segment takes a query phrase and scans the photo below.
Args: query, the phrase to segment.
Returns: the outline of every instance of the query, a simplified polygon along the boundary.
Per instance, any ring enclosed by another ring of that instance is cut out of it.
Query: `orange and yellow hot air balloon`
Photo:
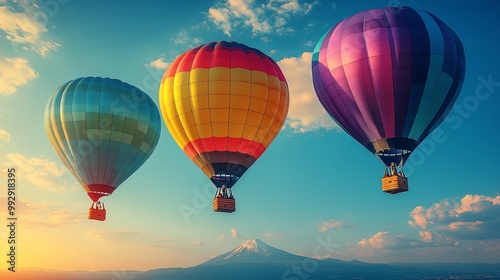
[[[230,189],[268,147],[279,132],[285,121],[288,112],[289,102],[288,86],[285,77],[276,62],[260,51],[240,43],[220,41],[204,44],[187,51],[174,60],[163,76],[159,91],[159,102],[162,115],[168,129],[179,146],[187,155],[210,179],[217,189],[213,204],[213,210],[217,212],[235,212],[235,202]]]

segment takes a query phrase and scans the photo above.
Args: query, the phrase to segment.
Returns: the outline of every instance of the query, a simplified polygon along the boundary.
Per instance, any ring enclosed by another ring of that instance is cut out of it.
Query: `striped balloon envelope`
[[[94,203],[89,211],[89,218],[99,220],[105,220],[105,210],[99,199],[104,196],[110,195],[132,174],[147,160],[154,150],[159,139],[161,126],[160,115],[157,107],[148,95],[136,87],[116,79],[93,77],[85,77],[72,80],[59,87],[50,98],[47,104],[45,112],[45,128],[51,144],[58,155],[69,170],[83,187]]]
[[[162,79],[159,91],[160,110],[168,129],[179,146],[194,163],[200,168],[219,190],[232,187],[268,147],[279,132],[286,118],[289,104],[288,86],[282,71],[272,59],[260,51],[240,43],[220,41],[204,44],[187,51],[175,59],[166,71]]]
[[[313,53],[312,74],[315,90],[321,103],[330,115],[347,133],[382,160],[386,166],[402,166],[416,148],[445,118],[450,111],[458,96],[465,74],[465,56],[463,46],[459,38],[451,28],[434,15],[428,12],[407,7],[388,7],[362,12],[343,20],[329,30],[318,42]]]

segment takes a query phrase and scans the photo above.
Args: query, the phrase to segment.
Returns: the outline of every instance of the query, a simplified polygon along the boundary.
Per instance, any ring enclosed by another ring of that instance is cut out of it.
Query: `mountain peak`
[[[273,247],[258,239],[248,239],[232,250],[216,257],[204,263],[213,265],[215,264],[238,263],[258,263],[269,262],[271,259],[276,262],[288,262],[297,261],[298,258],[301,259],[301,257],[297,256]]]

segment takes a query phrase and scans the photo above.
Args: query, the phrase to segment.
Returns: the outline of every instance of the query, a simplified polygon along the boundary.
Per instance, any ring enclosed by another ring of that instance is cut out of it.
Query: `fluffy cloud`
[[[30,65],[28,61],[24,58],[16,57],[10,58],[4,57],[0,55],[0,95],[10,95],[15,93],[19,87],[26,85],[30,81],[34,79],[38,76],[34,69]],[[1,14],[0,17],[1,20]]]
[[[242,239],[242,237],[239,233],[235,228],[231,228],[231,234],[233,238],[238,239]]]
[[[161,70],[165,70],[169,65],[169,63],[165,61],[163,56],[159,58],[150,62],[151,63],[149,63],[145,65],[155,69]]]
[[[35,0],[26,0],[26,1],[10,2],[5,6],[0,6],[0,32],[4,34],[6,39],[14,43],[19,44],[25,49],[33,50],[43,56],[45,56],[48,52],[57,50],[60,45],[48,37],[45,25],[48,21],[48,17]]]
[[[500,196],[492,197],[481,195],[472,195],[468,194],[459,200],[453,199],[446,199],[434,204],[428,208],[421,206],[416,207],[410,214],[411,220],[408,222],[411,227],[419,227],[429,232],[434,232],[444,236],[448,236],[459,239],[495,239],[500,237]]]
[[[464,245],[451,238],[441,236],[437,236],[433,233],[422,231],[419,232],[419,238],[414,238],[406,235],[396,234],[386,231],[380,231],[368,238],[363,239],[356,244],[349,244],[347,250],[333,252],[327,256],[331,258],[354,259],[358,259],[370,262],[415,262],[414,256],[419,256],[422,260],[430,262],[452,262],[456,261],[467,262],[487,259],[495,253],[488,253],[480,255],[472,256],[468,253],[472,247],[480,251],[483,245],[477,244]]]
[[[307,14],[311,11],[313,7],[320,4],[320,2],[316,1],[309,3],[300,4],[298,0],[270,0],[266,6],[269,9],[274,11],[279,14]]]
[[[28,181],[37,187],[51,191],[66,191],[70,185],[63,177],[67,174],[65,167],[57,165],[56,163],[48,159],[35,157],[29,158],[23,155],[15,153],[11,153],[6,156],[7,162],[0,164],[3,166],[13,166],[17,168],[18,173],[22,174],[22,178]]]
[[[187,44],[192,47],[193,47],[201,42],[201,39],[199,38],[194,38],[190,37],[187,31],[183,30],[181,30],[173,39],[173,40],[176,44],[180,44],[184,45]]]
[[[288,83],[290,95],[290,106],[286,126],[295,132],[300,133],[319,130],[320,128],[328,130],[336,128],[340,129],[328,115],[320,103],[315,93],[312,82],[311,71],[311,63],[312,53],[308,52],[304,52],[300,57],[285,58],[277,62],[286,77]]]
[[[282,34],[296,31],[287,25],[291,17],[297,15],[303,15],[309,13],[313,7],[320,3],[316,1],[309,3],[301,3],[297,0],[270,0],[265,4],[252,0],[227,0],[208,9],[208,18],[220,29],[230,37],[234,27],[239,26],[250,28],[253,35],[273,33]]]
[[[229,17],[230,11],[226,8],[221,8],[215,9],[217,8],[210,7],[208,11],[209,17],[219,29],[221,29],[226,35],[231,36],[231,24],[229,21]]]
[[[319,257],[350,259],[358,259],[371,262],[415,262],[414,256],[420,256],[422,260],[433,262],[437,261],[444,262],[489,262],[493,259],[498,259],[500,232],[500,196],[470,195],[461,198],[451,199],[445,199],[427,208],[423,206],[417,206],[409,214],[411,218],[408,224],[419,231],[415,236],[395,233],[388,230],[382,230],[354,244],[347,243],[346,250],[329,250],[326,255],[320,255]],[[325,223],[324,229],[333,228],[340,224],[333,220]]]
[[[221,234],[217,236],[218,241],[222,242],[225,241],[225,234]]]
[[[193,244],[191,245],[200,246],[204,246],[204,242],[202,241],[196,241],[191,243]]]
[[[432,232],[426,231],[421,231],[419,232],[420,238],[423,242],[432,242],[433,238]]]
[[[344,222],[334,220],[330,220],[328,221],[324,221],[319,224],[318,229],[319,227],[319,232],[325,232],[329,230],[330,229],[339,228],[343,228],[346,226]]]
[[[0,141],[2,141],[9,142],[10,140],[10,133],[4,130],[0,129]]]
[[[395,235],[388,232],[390,231],[383,231],[385,232],[380,231],[375,234],[370,238],[361,240],[358,244],[363,248],[379,249],[388,250],[398,250],[407,249],[418,246],[421,243],[417,240],[413,239],[403,235]]]

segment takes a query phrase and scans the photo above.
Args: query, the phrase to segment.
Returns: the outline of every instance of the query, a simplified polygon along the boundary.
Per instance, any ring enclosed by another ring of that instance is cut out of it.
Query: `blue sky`
[[[500,97],[499,41],[497,33],[499,4],[494,1],[308,1],[286,0],[256,1],[242,0],[220,1],[154,1],[0,0],[0,164],[3,170],[14,166],[18,171],[19,256],[21,268],[37,267],[68,270],[141,269],[195,265],[233,248],[247,238],[259,238],[273,246],[301,255],[373,262],[429,262],[448,261],[471,262],[500,262],[500,199],[498,178]],[[158,104],[158,89],[161,76],[171,61],[182,52],[200,44],[220,40],[233,40],[260,49],[279,63],[289,83],[291,100],[289,115],[284,128],[270,147],[234,187],[238,210],[231,215],[211,212],[211,201],[215,188],[178,147],[164,125],[158,146],[150,159],[111,196],[104,199],[108,210],[107,222],[88,221],[86,212],[91,201],[52,150],[43,126],[43,114],[48,97],[65,81],[84,76],[104,76],[121,79],[142,89]],[[427,10],[445,21],[461,38],[465,48],[467,64],[465,81],[454,109],[436,132],[425,140],[405,165],[411,191],[396,195],[381,192],[380,179],[383,174],[383,164],[336,126],[326,114],[315,96],[310,75],[311,54],[318,39],[337,22],[358,12],[373,8],[400,5]],[[6,198],[6,170],[0,174],[0,219],[5,220]],[[105,251],[109,258],[97,263],[92,260],[96,250]],[[5,242],[0,242],[0,252],[6,251]]]

